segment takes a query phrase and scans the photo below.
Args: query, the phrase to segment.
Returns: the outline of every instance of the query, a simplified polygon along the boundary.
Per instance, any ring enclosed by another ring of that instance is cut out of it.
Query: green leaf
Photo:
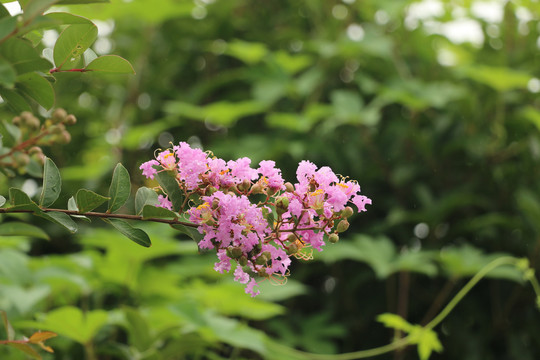
[[[509,68],[503,67],[482,66],[478,65],[479,66],[470,66],[462,69],[464,75],[476,81],[489,86],[498,91],[505,91],[515,89],[526,89],[529,81],[531,79],[531,75],[527,73]]]
[[[435,351],[440,353],[443,349],[442,345],[439,340],[437,335],[434,331],[430,329],[426,329],[419,326],[415,326],[413,330],[410,334],[411,343],[418,345],[418,352],[420,360],[428,360],[434,350]]]
[[[0,96],[6,101],[7,105],[11,108],[13,112],[18,113],[25,111],[33,111],[30,105],[25,98],[18,93],[12,90],[5,89],[0,87]]]
[[[47,207],[51,206],[58,198],[60,194],[62,184],[59,170],[55,164],[50,158],[46,158],[44,163],[43,180],[43,187],[39,202],[39,206]]]
[[[9,188],[10,203],[13,207],[14,206],[28,205],[35,204],[26,193],[19,189],[15,188]]]
[[[0,315],[2,318],[4,326],[7,336],[7,340],[13,340],[15,337],[15,333],[13,328],[8,319],[7,314],[4,310],[0,310]]]
[[[68,199],[68,210],[72,211],[76,211],[79,212],[79,209],[76,203],[76,201],[74,197],[73,196]],[[83,220],[90,223],[91,221],[88,217],[81,215],[70,215],[71,217]]]
[[[93,23],[88,19],[84,17],[65,12],[53,12],[45,14],[45,17],[58,22],[62,24],[81,24],[92,25]]]
[[[49,109],[53,107],[55,100],[55,95],[54,90],[50,82],[38,74],[34,72],[31,72],[18,76],[16,86],[19,90],[34,100],[46,109]]]
[[[42,359],[41,357],[30,345],[22,343],[9,343],[6,345],[8,345],[22,351],[34,359],[40,360]]]
[[[6,198],[0,195],[0,207],[4,205],[6,202]]]
[[[72,233],[77,232],[78,228],[75,222],[71,218],[71,217],[64,213],[60,212],[45,212],[41,211],[34,214],[45,219],[62,226]]]
[[[153,190],[146,187],[142,187],[137,190],[135,197],[135,211],[137,215],[141,214],[145,205],[158,205],[158,197],[157,193]]]
[[[100,195],[96,193],[89,190],[84,189],[80,189],[76,194],[75,199],[76,197],[76,203],[80,212],[85,213],[93,210],[102,204],[110,198],[108,198]]]
[[[2,57],[11,63],[18,75],[21,75],[30,72],[39,71],[46,72],[52,68],[52,64],[48,61],[40,56],[38,52],[32,45],[32,43],[26,40],[18,38],[10,38],[0,46],[0,53]]]
[[[59,0],[31,0],[26,3],[26,5],[22,6],[23,10],[23,19],[25,22],[32,19],[38,15],[40,15]]]
[[[75,24],[69,26],[61,33],[54,46],[53,55],[55,66],[59,69],[66,70],[73,69],[84,53],[97,38],[97,27],[93,24]]]
[[[50,240],[48,234],[42,230],[42,229],[30,224],[19,222],[9,222],[0,224],[0,236],[27,236],[46,240]]]
[[[116,165],[114,170],[110,187],[108,195],[109,195],[108,210],[107,212],[111,213],[116,211],[123,206],[129,197],[131,188],[130,177],[127,169],[120,163]]]
[[[96,72],[114,73],[123,74],[136,74],[132,66],[128,61],[121,57],[116,55],[105,55],[97,58],[90,62],[85,68],[86,70]]]
[[[169,201],[172,203],[174,211],[178,211],[181,209],[183,201],[183,195],[178,183],[176,179],[175,173],[170,171],[160,171],[155,175],[155,179],[156,179],[163,190],[168,197]]]
[[[64,5],[71,4],[82,4],[101,3],[110,3],[110,0],[61,0],[57,2],[60,6],[60,4]]]
[[[151,241],[148,235],[141,229],[135,228],[125,221],[120,219],[111,218],[109,219],[103,219],[104,221],[109,223],[117,229],[121,233],[128,238],[138,244],[145,247],[151,247]]]
[[[408,333],[412,330],[413,326],[400,316],[396,314],[388,313],[384,313],[377,316],[377,321],[381,323],[385,326],[396,330],[400,330]]]
[[[17,22],[17,17],[13,17],[9,16],[10,17],[5,17],[0,20],[0,40],[4,39],[6,37],[12,33],[16,26]]]
[[[193,240],[198,243],[201,239],[202,240],[203,236],[196,228],[179,224],[173,224],[170,226],[177,230],[186,235]]]
[[[142,215],[144,219],[153,218],[170,218],[174,219],[178,217],[178,215],[174,212],[164,208],[151,205],[145,205],[143,208]]]

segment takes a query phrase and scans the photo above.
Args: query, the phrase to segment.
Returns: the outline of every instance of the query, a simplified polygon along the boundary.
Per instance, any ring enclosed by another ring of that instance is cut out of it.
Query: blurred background
[[[73,192],[82,187],[106,194],[114,165],[121,161],[130,172],[134,188],[147,184],[137,167],[153,157],[154,150],[183,140],[227,160],[247,156],[254,162],[272,158],[288,180],[294,182],[297,163],[305,159],[359,181],[363,194],[374,200],[367,212],[352,217],[350,230],[334,245],[329,244],[309,262],[294,260],[287,286],[262,285],[262,294],[254,300],[245,295],[242,286],[212,270],[215,254],[198,254],[196,244],[165,226],[144,225],[154,244],[149,250],[138,246],[96,221],[73,236],[51,223],[41,224],[51,240],[28,237],[0,237],[0,304],[20,334],[36,329],[57,331],[61,336],[48,342],[57,352],[43,359],[283,359],[298,357],[289,348],[318,353],[333,354],[371,348],[391,342],[395,334],[375,321],[377,315],[389,311],[421,325],[432,319],[473,274],[495,257],[505,254],[528,258],[538,268],[540,249],[540,2],[533,0],[431,0],[417,1],[361,0],[252,1],[244,0],[114,0],[110,3],[69,7],[69,11],[93,19],[99,27],[99,38],[92,49],[98,54],[118,54],[131,61],[137,73],[133,76],[106,76],[60,73],[56,81],[57,105],[78,116],[70,145],[45,149],[62,171],[64,194],[57,206],[63,207]],[[536,308],[534,294],[514,269],[501,268],[482,281],[436,330],[445,349],[432,359],[540,359],[540,314]],[[29,177],[0,181],[3,195],[11,185],[37,190],[39,180]],[[378,357],[382,359],[417,359],[417,350],[412,348]],[[1,347],[1,359],[25,359],[26,355]],[[47,31],[42,48],[52,47],[58,32]],[[0,108],[3,118],[14,116]]]

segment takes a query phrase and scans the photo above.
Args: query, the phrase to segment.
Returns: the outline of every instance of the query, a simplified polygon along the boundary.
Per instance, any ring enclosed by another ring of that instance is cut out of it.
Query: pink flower
[[[143,170],[142,172],[144,176],[148,177],[146,178],[154,179],[154,176],[157,172],[157,170],[153,167],[159,165],[158,161],[154,160],[150,160],[142,164],[139,169]]]
[[[248,283],[245,289],[245,293],[247,294],[251,294],[251,297],[254,297],[260,294],[260,290],[254,291],[254,287],[259,285],[257,283],[253,278],[248,282]]]
[[[259,163],[259,169],[257,170],[262,176],[266,177],[269,187],[274,190],[279,190],[283,189],[284,185],[284,181],[281,175],[281,170],[275,168],[275,162],[268,160],[264,160]]]
[[[350,201],[358,208],[358,212],[363,212],[367,211],[365,207],[366,204],[372,205],[372,200],[369,198],[365,196],[361,195],[357,195]]]
[[[156,206],[161,207],[169,210],[173,210],[172,204],[169,200],[167,196],[159,195],[158,198],[159,204]]]
[[[250,168],[251,159],[245,157],[235,160],[237,161],[229,161],[227,164],[231,171],[232,176],[236,178],[236,183],[240,183],[246,180],[250,180],[248,181],[255,180],[258,176],[257,170]]]
[[[191,148],[189,144],[182,142],[173,148],[178,158],[178,164],[179,178],[184,181],[188,190],[196,189],[201,181],[201,177],[208,170],[207,161],[207,154],[200,149],[196,148],[195,149]]]

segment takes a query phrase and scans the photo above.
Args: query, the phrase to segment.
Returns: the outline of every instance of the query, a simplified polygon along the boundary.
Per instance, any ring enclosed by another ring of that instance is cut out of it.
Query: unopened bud
[[[72,125],[76,124],[77,120],[75,116],[71,114],[65,118],[64,123],[68,125]]]
[[[244,192],[248,190],[251,186],[251,182],[249,180],[245,179],[242,183],[237,185],[237,187],[239,191]]]
[[[277,193],[278,189],[270,188],[268,188],[266,193],[267,193],[268,196],[272,196]]]
[[[244,267],[247,265],[248,261],[246,256],[241,256],[238,260],[239,264]]]
[[[283,185],[285,185],[285,188],[287,192],[293,192],[294,190],[294,185],[289,182],[287,182]]]
[[[71,140],[71,136],[69,132],[65,131],[63,131],[58,138],[58,143],[63,144],[68,144]]]
[[[258,194],[262,193],[262,186],[259,184],[257,183],[251,187],[251,194]]]
[[[287,212],[289,204],[289,199],[285,197],[279,197],[276,201],[276,212],[280,215],[286,212]]]
[[[339,236],[337,234],[333,233],[331,234],[330,234],[328,238],[329,242],[333,243],[337,243],[339,240]]]
[[[348,206],[343,210],[341,215],[345,218],[347,218],[353,215],[354,211],[353,210],[350,206]]]
[[[267,261],[264,255],[262,255],[257,258],[256,257],[255,263],[258,265],[264,265]]]
[[[292,255],[298,252],[298,247],[296,243],[293,243],[289,245],[287,249],[287,253],[288,255]]]
[[[63,122],[66,118],[68,116],[67,111],[61,108],[57,108],[53,113],[51,117],[52,122],[55,123]]]
[[[288,235],[287,240],[292,243],[293,241],[294,243],[297,239],[297,236],[294,234],[292,233]]]
[[[239,247],[233,247],[231,250],[231,257],[235,259],[236,259],[240,258],[243,254],[243,252],[241,248]]]
[[[26,120],[26,124],[29,130],[32,131],[38,130],[40,128],[41,124],[38,118],[34,117],[30,118],[29,118]]]
[[[22,125],[21,124],[21,120],[22,120],[20,116],[17,116],[12,119],[12,121],[13,125],[18,126]]]
[[[337,226],[337,232],[340,233],[346,231],[349,227],[349,222],[347,220],[343,220],[339,222]]]
[[[272,258],[272,256],[270,252],[269,251],[265,251],[260,255],[262,256],[268,261],[270,261]]]
[[[23,153],[16,153],[14,157],[14,160],[18,167],[22,167],[26,166],[30,162],[30,158],[27,154]]]
[[[261,277],[269,277],[269,275],[266,271],[266,268],[263,267],[258,270],[258,275]]]
[[[214,198],[212,202],[212,209],[214,210],[218,208],[219,206],[219,200],[216,198]]]
[[[212,186],[207,186],[205,190],[205,194],[206,196],[210,196],[214,194],[217,190],[216,188]]]

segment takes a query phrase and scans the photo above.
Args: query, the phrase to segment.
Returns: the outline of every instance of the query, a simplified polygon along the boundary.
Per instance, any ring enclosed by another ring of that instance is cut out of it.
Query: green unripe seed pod
[[[346,220],[342,220],[342,221],[338,223],[337,228],[337,232],[340,233],[346,231],[349,227],[349,222]]]
[[[350,206],[348,206],[343,210],[341,215],[345,218],[348,218],[353,215],[354,211],[353,210]]]
[[[337,234],[333,233],[334,234],[330,234],[328,239],[329,241],[329,242],[333,243],[337,243],[339,240],[339,236]]]

